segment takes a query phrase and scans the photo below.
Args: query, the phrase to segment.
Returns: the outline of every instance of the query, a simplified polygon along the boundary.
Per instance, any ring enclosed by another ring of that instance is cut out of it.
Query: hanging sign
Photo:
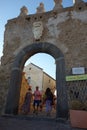
[[[71,76],[66,76],[66,81],[70,81],[83,80],[87,80],[87,74],[83,75],[79,75]]]

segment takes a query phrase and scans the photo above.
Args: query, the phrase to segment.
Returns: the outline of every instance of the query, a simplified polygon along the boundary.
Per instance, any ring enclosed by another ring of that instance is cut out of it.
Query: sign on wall
[[[85,74],[85,68],[83,67],[80,67],[76,68],[72,68],[72,74]]]
[[[79,75],[71,76],[66,76],[66,81],[70,81],[83,80],[87,80],[87,74],[83,75]]]

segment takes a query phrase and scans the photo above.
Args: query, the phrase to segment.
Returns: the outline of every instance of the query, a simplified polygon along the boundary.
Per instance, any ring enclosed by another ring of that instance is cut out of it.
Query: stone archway
[[[64,56],[62,52],[55,46],[52,44],[44,42],[45,43],[34,43],[30,45],[29,45],[21,50],[19,54],[17,55],[12,67],[11,77],[10,82],[10,86],[8,94],[6,106],[5,111],[6,114],[17,114],[18,110],[18,106],[20,93],[20,89],[22,77],[22,72],[24,65],[27,60],[28,59],[33,55],[37,53],[39,53],[41,52],[49,54],[54,57],[54,58],[56,62],[56,81],[57,95],[58,101],[57,99],[56,117],[59,118],[67,118],[68,116],[68,105],[67,94],[67,90],[65,86],[65,65]]]

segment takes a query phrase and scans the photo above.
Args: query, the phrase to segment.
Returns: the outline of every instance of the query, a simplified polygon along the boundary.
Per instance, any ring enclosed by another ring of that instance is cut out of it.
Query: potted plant
[[[83,103],[78,100],[74,100],[70,102],[70,119],[71,125],[72,127],[83,128],[87,128],[87,102]]]

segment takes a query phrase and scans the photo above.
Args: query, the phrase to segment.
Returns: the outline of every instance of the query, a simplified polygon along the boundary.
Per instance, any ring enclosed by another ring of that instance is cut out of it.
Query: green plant
[[[83,110],[87,111],[87,102],[86,100],[83,104]]]
[[[78,100],[72,100],[69,105],[70,107],[70,109],[75,110],[85,110],[85,107],[87,104],[83,105],[85,104]]]

